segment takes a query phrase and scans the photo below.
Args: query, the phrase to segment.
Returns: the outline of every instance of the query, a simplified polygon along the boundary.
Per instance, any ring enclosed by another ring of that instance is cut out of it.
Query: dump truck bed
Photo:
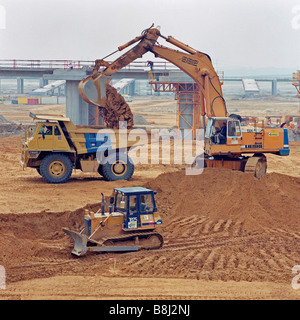
[[[58,122],[64,133],[67,139],[75,148],[78,155],[100,151],[104,151],[108,149],[118,150],[120,149],[127,150],[134,146],[145,144],[145,142],[141,143],[139,138],[141,134],[141,130],[128,129],[110,129],[100,126],[94,127],[74,125],[71,119],[62,115],[40,114],[37,115],[31,114],[31,117],[35,120],[42,120],[52,122]],[[148,141],[151,136],[151,130],[145,130],[144,134],[146,133]]]

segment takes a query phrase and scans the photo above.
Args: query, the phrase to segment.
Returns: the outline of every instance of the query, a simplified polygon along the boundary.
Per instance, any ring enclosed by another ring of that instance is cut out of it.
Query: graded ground
[[[300,173],[300,142],[290,142],[291,154],[288,158],[268,155],[268,174],[259,180],[248,174],[221,169],[206,169],[200,176],[187,176],[182,166],[165,164],[151,165],[137,164],[135,173],[131,181],[106,182],[97,174],[86,174],[77,171],[65,185],[46,184],[34,169],[20,169],[21,140],[20,136],[5,136],[0,139],[0,264],[6,269],[6,290],[0,290],[0,299],[296,299],[300,299],[300,290],[293,289],[292,280],[297,275],[292,273],[292,268],[300,263],[300,234],[299,211]],[[84,208],[95,210],[99,209],[102,191],[109,198],[114,187],[145,186],[157,191],[157,206],[163,220],[162,234],[165,240],[164,246],[159,250],[114,254],[91,254],[78,258],[71,256],[72,242],[62,231],[62,226],[79,230],[82,225]],[[152,125],[172,127],[176,124],[176,101],[169,99],[137,100],[130,103],[133,113],[142,115]],[[297,100],[288,101],[280,99],[228,101],[233,113],[250,114],[257,111],[259,116],[264,116],[266,111],[294,113],[298,106]],[[25,122],[30,121],[29,111],[43,113],[64,113],[64,106],[32,106],[0,105],[0,112],[7,120]]]

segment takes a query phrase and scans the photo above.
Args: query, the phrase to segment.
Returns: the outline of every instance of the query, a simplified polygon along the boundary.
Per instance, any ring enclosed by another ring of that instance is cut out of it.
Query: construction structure
[[[300,133],[300,91],[300,70],[296,71],[298,72],[293,73],[293,78],[292,83],[294,87],[295,87],[297,91],[297,95],[299,99],[299,103],[298,114],[296,115],[287,115],[285,120],[288,126],[290,126],[294,129],[295,127],[295,133],[298,134]]]
[[[247,95],[253,95],[255,93],[259,93],[260,91],[259,87],[256,80],[255,79],[243,78],[242,81],[243,87],[246,94]]]
[[[300,70],[296,71],[298,72],[293,73],[292,83],[295,87],[297,91],[298,98],[300,99]]]
[[[155,92],[171,92],[175,93],[175,98],[178,102],[177,121],[177,125],[183,138],[192,140],[197,138],[197,129],[204,128],[201,116],[201,103],[203,106],[205,90],[200,90],[199,86],[193,79],[183,72],[169,72],[160,76],[150,70],[149,75],[149,84],[151,85],[151,89]],[[220,81],[222,86],[224,79],[224,73],[222,72]]]

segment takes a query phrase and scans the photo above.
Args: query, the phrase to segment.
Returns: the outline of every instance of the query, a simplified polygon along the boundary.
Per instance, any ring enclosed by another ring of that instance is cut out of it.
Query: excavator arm
[[[81,96],[86,102],[100,107],[105,108],[105,89],[106,77],[112,75],[138,58],[141,58],[146,52],[152,52],[155,56],[169,61],[187,74],[198,84],[203,102],[201,105],[201,115],[211,117],[223,117],[228,116],[225,101],[222,94],[221,84],[218,76],[212,64],[210,57],[206,54],[196,50],[170,36],[168,37],[163,36],[158,29],[151,27],[145,30],[142,34],[122,46],[118,47],[118,52],[137,42],[135,46],[117,59],[111,63],[102,60],[96,60],[94,69],[91,75],[81,81],[78,88]],[[165,47],[157,44],[157,40],[160,36],[168,42],[185,51],[184,52]],[[106,67],[100,72],[99,67]]]

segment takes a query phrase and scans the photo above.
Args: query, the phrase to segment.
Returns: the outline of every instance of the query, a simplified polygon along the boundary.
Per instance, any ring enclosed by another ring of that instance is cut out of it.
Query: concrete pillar
[[[272,82],[272,96],[276,96],[277,94],[277,79],[273,79]]]
[[[24,92],[24,79],[22,78],[17,78],[17,93],[19,94],[23,94]]]
[[[129,91],[129,95],[134,96],[135,92],[135,81],[134,81],[130,84]]]
[[[66,80],[66,116],[70,118],[75,125],[88,125],[89,118],[88,115],[88,103],[87,103],[83,100],[79,94],[78,89],[78,85],[80,81],[76,80]]]
[[[47,85],[49,81],[45,79],[41,78],[40,77],[39,83],[39,87],[42,88],[46,85]]]

